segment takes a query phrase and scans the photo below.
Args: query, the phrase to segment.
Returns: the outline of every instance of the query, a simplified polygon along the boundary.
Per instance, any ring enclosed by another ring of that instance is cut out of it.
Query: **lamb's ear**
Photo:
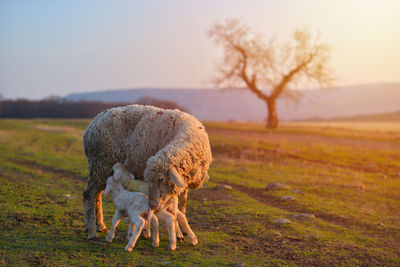
[[[104,196],[108,196],[109,193],[111,188],[108,186],[106,186],[106,187],[103,194]]]
[[[131,173],[129,171],[129,176],[131,180],[134,180],[135,178],[135,176]]]
[[[118,170],[114,171],[113,177],[112,175],[114,181],[119,181],[121,177],[121,174],[119,170]]]
[[[184,181],[182,177],[178,172],[175,167],[172,167],[169,171],[170,181],[174,183],[176,186],[180,187],[184,187],[185,185]]]

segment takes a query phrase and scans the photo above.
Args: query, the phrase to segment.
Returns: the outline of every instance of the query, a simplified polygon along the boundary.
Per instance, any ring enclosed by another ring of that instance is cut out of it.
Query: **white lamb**
[[[175,227],[176,232],[175,234],[179,239],[183,239],[183,235],[180,230],[179,225],[181,226],[183,230],[187,235],[189,242],[193,245],[197,245],[198,241],[196,236],[189,226],[186,216],[178,209],[178,199],[174,194],[160,210],[155,211],[155,215],[159,217],[161,212],[163,219],[165,216],[165,211],[171,214],[171,215],[176,214]],[[132,192],[141,192],[147,195],[148,193],[148,187],[146,182],[139,180],[135,179],[134,175],[127,170],[121,163],[116,163],[113,167],[114,172],[113,176],[117,178],[122,184],[124,188]],[[128,228],[128,237],[132,231],[133,224],[132,226]],[[174,239],[173,235],[170,235],[170,238]],[[161,222],[163,220],[160,218]],[[148,237],[150,236],[144,235]]]
[[[153,246],[157,248],[159,244],[158,223],[157,218],[150,209],[149,205],[148,198],[144,193],[138,192],[131,192],[124,189],[121,182],[118,177],[110,176],[106,182],[106,187],[104,193],[106,196],[110,194],[113,199],[114,203],[117,208],[112,221],[112,225],[106,239],[107,242],[111,242],[115,235],[116,228],[122,218],[129,217],[130,224],[135,225],[135,229],[128,243],[125,248],[125,250],[130,252],[135,245],[138,238],[145,224],[144,216],[148,217],[149,224],[151,224],[151,228],[153,239]],[[172,227],[172,220],[171,227]]]

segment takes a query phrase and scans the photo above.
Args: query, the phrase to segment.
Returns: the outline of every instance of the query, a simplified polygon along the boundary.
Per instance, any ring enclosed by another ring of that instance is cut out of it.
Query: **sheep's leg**
[[[84,212],[84,216],[85,226],[88,232],[88,239],[95,239],[97,238],[96,227],[96,216],[95,212],[96,212],[95,206],[96,202],[96,197],[98,194],[99,190],[94,186],[90,185],[89,181],[85,186],[83,192]]]
[[[125,251],[131,252],[136,243],[137,240],[144,226],[145,222],[145,220],[139,216],[130,216],[130,219],[131,223],[135,224],[135,231],[134,231],[130,240],[126,246],[125,249]]]
[[[86,201],[87,201],[86,199],[89,194],[89,190],[88,183],[86,183],[82,192],[83,198],[84,214],[84,231],[88,232],[88,215]]]
[[[104,191],[105,190],[101,190],[98,194],[96,198],[96,212],[97,230],[100,232],[107,232],[107,228],[103,221],[103,217],[102,202],[102,195]]]
[[[123,214],[121,214],[119,210],[116,210],[116,211],[113,218],[111,228],[110,226],[110,231],[108,233],[107,238],[106,236],[105,241],[111,243],[113,239],[115,236],[116,227],[117,227],[121,219],[122,217],[123,219]]]
[[[190,243],[193,245],[197,245],[198,243],[197,237],[191,229],[189,225],[186,217],[182,212],[178,210],[177,213],[177,220],[185,233],[186,233]]]
[[[167,226],[169,237],[169,249],[174,250],[176,249],[176,241],[175,222],[175,217],[169,212],[164,209],[163,209],[158,212],[157,213],[158,218],[166,224]]]
[[[186,205],[187,201],[188,189],[186,189],[180,194],[179,199],[179,209],[185,216],[186,214]]]

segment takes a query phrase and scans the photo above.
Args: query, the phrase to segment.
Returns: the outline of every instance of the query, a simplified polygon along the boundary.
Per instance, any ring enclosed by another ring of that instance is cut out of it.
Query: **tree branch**
[[[301,63],[287,74],[283,76],[280,82],[273,90],[271,94],[270,98],[275,99],[283,92],[287,84],[292,80],[293,76],[305,69],[313,60],[314,56],[318,53],[317,48],[316,51],[312,52],[309,56],[307,60]]]
[[[257,97],[265,101],[268,101],[269,96],[265,94],[257,87],[256,82],[256,78],[257,74],[254,72],[251,79],[249,78],[247,74],[248,60],[248,56],[246,52],[243,48],[238,45],[234,45],[234,48],[238,50],[241,53],[243,60],[241,71],[241,77],[248,87],[253,93],[257,95]]]

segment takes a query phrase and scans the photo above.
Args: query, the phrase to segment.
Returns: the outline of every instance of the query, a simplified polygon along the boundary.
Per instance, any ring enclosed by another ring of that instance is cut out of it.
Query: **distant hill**
[[[396,112],[383,113],[375,114],[362,115],[358,115],[347,117],[337,117],[329,119],[329,121],[345,121],[366,122],[380,122],[384,121],[386,122],[395,121],[400,122],[400,110]]]
[[[76,93],[66,96],[66,100],[80,100],[114,102],[135,102],[142,97],[151,97],[159,99],[173,101],[184,107],[201,120],[223,121],[230,120],[237,120],[260,121],[266,118],[266,108],[264,103],[251,93],[243,89],[228,90],[216,89],[126,89],[124,90],[113,90],[83,93]],[[308,90],[304,93],[304,97],[297,103],[284,99],[278,100],[278,113],[281,120],[302,120],[312,118],[318,118],[325,119],[330,118],[393,112],[400,110],[400,83],[381,83],[377,84],[356,85],[324,90]]]

